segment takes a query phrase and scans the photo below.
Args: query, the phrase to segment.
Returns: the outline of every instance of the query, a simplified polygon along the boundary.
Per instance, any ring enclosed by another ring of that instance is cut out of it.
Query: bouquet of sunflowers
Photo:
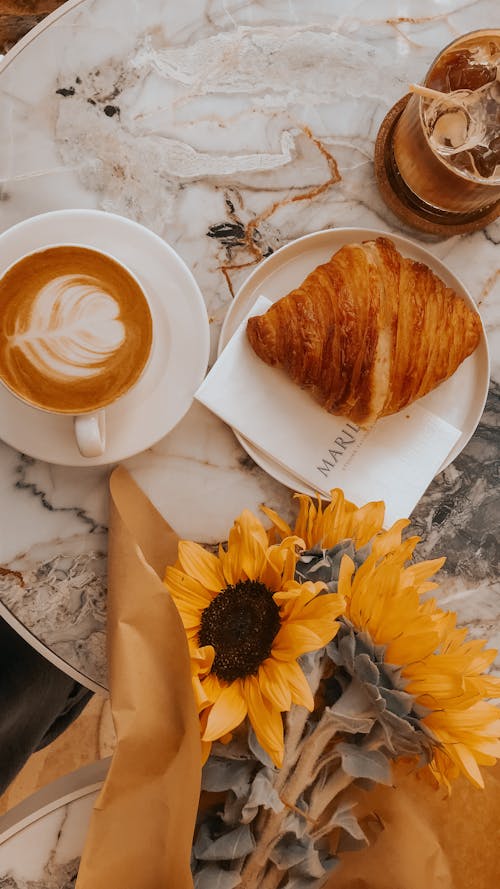
[[[179,611],[188,640],[194,693],[198,711],[203,762],[202,794],[192,853],[192,869],[196,889],[302,889],[322,886],[337,861],[339,851],[367,844],[375,822],[360,823],[356,815],[355,788],[391,782],[391,762],[405,757],[434,782],[447,788],[460,772],[478,787],[483,786],[479,765],[493,765],[500,754],[500,710],[486,700],[500,693],[500,679],[485,673],[497,653],[456,626],[456,616],[439,608],[429,593],[438,585],[431,579],[445,560],[411,561],[418,537],[402,538],[406,519],[383,531],[384,503],[370,503],[358,509],[336,489],[328,506],[298,494],[299,510],[293,529],[272,510],[263,509],[272,524],[269,530],[247,510],[233,524],[227,544],[215,554],[192,542],[179,541],[177,564],[166,569],[165,582]]]

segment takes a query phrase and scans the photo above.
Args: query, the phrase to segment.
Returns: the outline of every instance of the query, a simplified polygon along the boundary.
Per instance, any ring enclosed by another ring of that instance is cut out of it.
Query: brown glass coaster
[[[374,157],[374,165],[377,184],[383,199],[392,212],[408,225],[419,230],[438,236],[445,237],[476,231],[484,228],[500,216],[500,200],[485,210],[466,217],[449,214],[449,222],[442,212],[434,211],[426,206],[420,206],[400,176],[394,170],[393,165],[389,162],[392,140],[392,132],[397,121],[412,95],[408,93],[392,107],[383,120],[376,139]],[[400,192],[407,192],[407,200],[415,202],[414,206],[406,202]]]

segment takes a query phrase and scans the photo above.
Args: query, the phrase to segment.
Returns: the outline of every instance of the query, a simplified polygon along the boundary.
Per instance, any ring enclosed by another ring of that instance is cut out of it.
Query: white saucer
[[[40,215],[21,222],[0,235],[0,273],[24,254],[49,244],[70,243],[100,249],[121,261],[135,274],[148,296],[155,324],[155,337],[152,354],[145,373],[136,386],[117,402],[106,409],[106,429],[107,447],[104,455],[94,458],[81,457],[75,442],[72,417],[49,414],[25,405],[0,384],[0,438],[16,449],[36,458],[59,464],[75,466],[101,465],[120,461],[152,446],[167,434],[181,419],[190,407],[194,393],[205,376],[209,354],[209,327],[204,301],[195,279],[181,258],[159,237],[141,225],[121,216],[94,210],[62,210]]]
[[[330,258],[332,254],[346,244],[369,240],[383,235],[389,238],[403,255],[424,263],[473,308],[477,308],[472,298],[462,283],[443,263],[420,245],[402,236],[370,229],[341,228],[312,233],[296,240],[281,248],[261,263],[246,280],[238,292],[226,315],[219,340],[218,351],[220,353],[259,296],[263,295],[275,302],[301,283],[310,271]],[[486,337],[483,327],[481,341],[474,353],[466,359],[451,378],[419,401],[423,406],[461,430],[462,435],[438,471],[445,469],[463,449],[475,431],[483,411],[489,387],[489,357]],[[257,464],[278,481],[294,490],[314,495],[315,491],[290,473],[238,432],[233,430],[241,445]]]

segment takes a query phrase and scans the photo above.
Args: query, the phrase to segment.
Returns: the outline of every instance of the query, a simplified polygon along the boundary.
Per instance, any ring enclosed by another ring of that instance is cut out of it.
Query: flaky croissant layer
[[[295,383],[310,390],[315,399],[329,412],[347,417],[364,426],[370,426],[380,417],[395,413],[429,392],[452,375],[461,363],[478,345],[481,333],[479,314],[423,264],[403,257],[388,238],[380,237],[373,241],[344,246],[325,263],[312,271],[300,286],[271,306],[264,315],[248,318],[247,335],[256,354],[269,365],[282,367]]]

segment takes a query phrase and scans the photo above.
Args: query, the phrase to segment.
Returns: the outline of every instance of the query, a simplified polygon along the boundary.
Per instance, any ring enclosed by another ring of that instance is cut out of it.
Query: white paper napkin
[[[409,515],[461,434],[460,430],[416,403],[395,415],[381,419],[370,430],[362,430],[354,422],[330,414],[314,401],[310,394],[293,383],[283,370],[270,367],[257,357],[246,338],[246,317],[198,390],[195,397],[267,455],[313,489],[327,496],[333,487],[341,488],[348,499],[360,505],[370,500],[384,500],[386,504],[385,526],[389,527],[396,519]],[[271,303],[261,295],[248,315],[263,314]]]

